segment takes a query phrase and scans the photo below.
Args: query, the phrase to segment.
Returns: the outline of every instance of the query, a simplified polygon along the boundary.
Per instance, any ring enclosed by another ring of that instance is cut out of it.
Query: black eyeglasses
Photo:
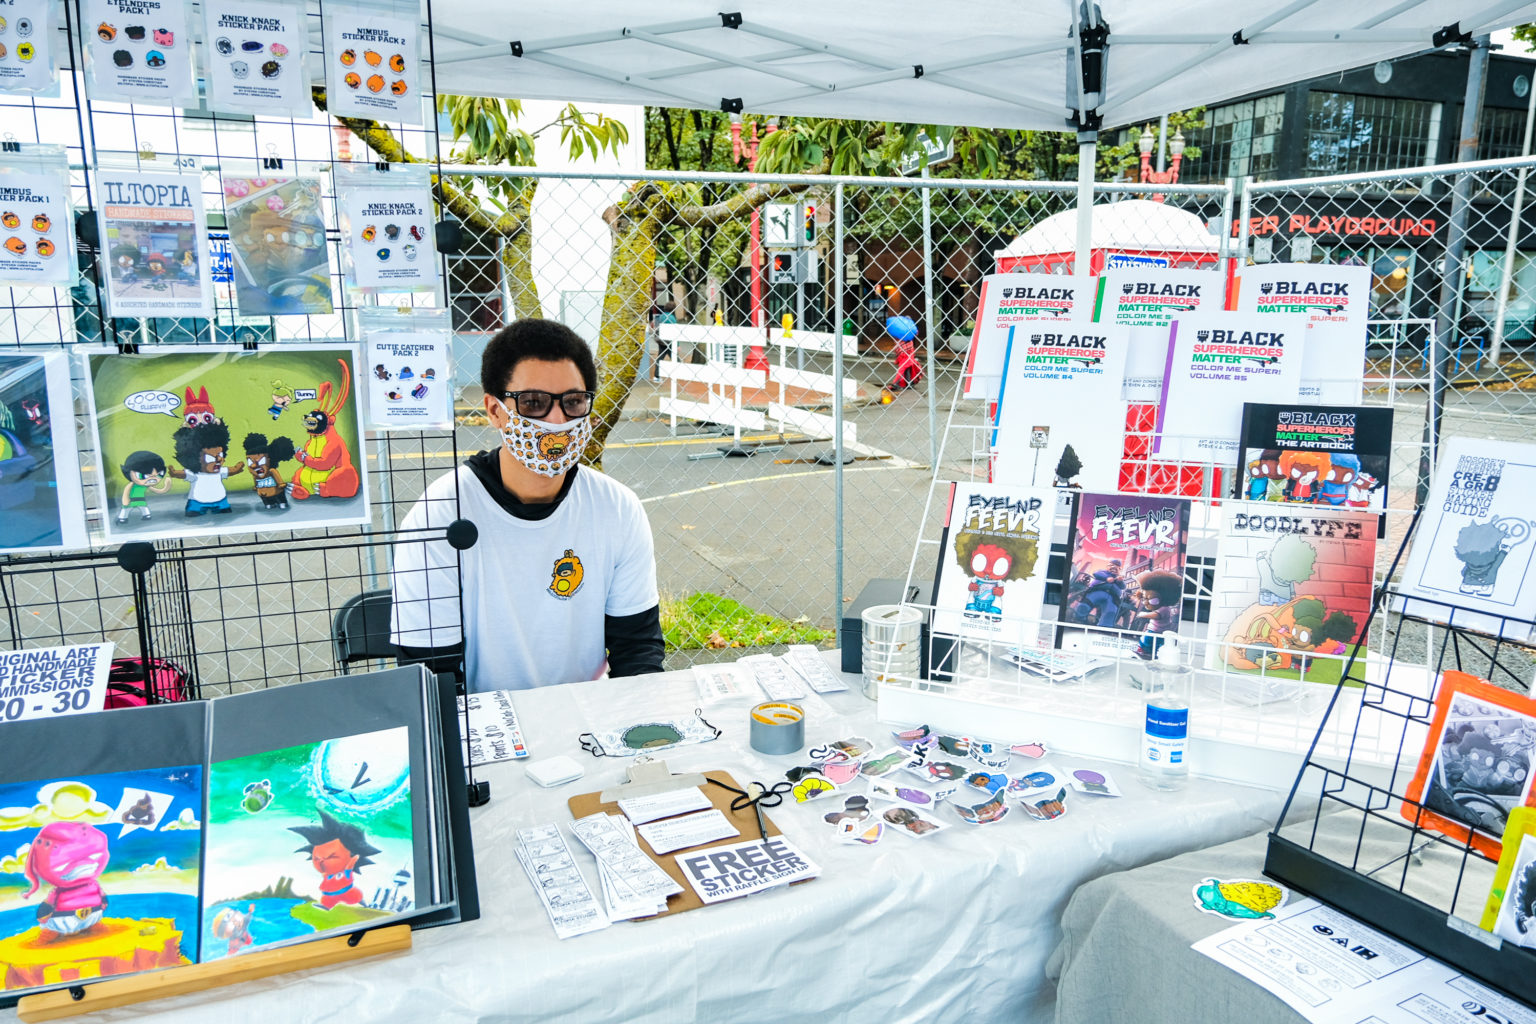
[[[540,419],[548,415],[557,399],[565,416],[572,419],[583,418],[590,414],[595,392],[583,390],[568,391],[558,395],[539,390],[503,391],[500,398],[514,400],[518,414],[531,419]]]

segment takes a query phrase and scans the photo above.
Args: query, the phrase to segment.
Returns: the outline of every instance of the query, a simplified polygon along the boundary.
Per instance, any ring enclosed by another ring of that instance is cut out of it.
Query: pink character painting
[[[107,836],[91,825],[68,822],[53,822],[43,827],[32,842],[24,870],[31,887],[24,896],[29,899],[45,882],[53,887],[37,910],[37,918],[43,938],[74,935],[89,929],[101,920],[108,901],[98,882],[109,861]]]

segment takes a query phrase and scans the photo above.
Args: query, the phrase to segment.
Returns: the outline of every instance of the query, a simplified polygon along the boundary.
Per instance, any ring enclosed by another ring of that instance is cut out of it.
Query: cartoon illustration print
[[[254,490],[261,499],[264,508],[286,510],[288,506],[285,481],[277,468],[280,463],[292,459],[295,454],[295,446],[289,438],[280,435],[269,440],[261,433],[251,432],[244,439],[245,464],[252,476]]]
[[[312,865],[321,876],[319,906],[328,911],[339,903],[358,904],[364,901],[364,893],[358,886],[358,874],[360,869],[373,863],[369,857],[382,851],[367,842],[364,832],[360,827],[338,821],[317,806],[321,824],[314,826],[292,826],[289,830],[297,833],[308,842],[294,852],[308,854]]]
[[[556,560],[552,572],[551,582],[547,589],[554,597],[563,600],[568,600],[578,592],[584,580],[584,569],[579,558],[572,549],[566,549],[561,557]]]
[[[1462,563],[1460,593],[1479,596],[1492,596],[1498,581],[1499,570],[1509,552],[1529,538],[1531,531],[1530,523],[1522,519],[1495,516],[1482,523],[1472,522],[1462,527],[1457,536],[1453,555]]]
[[[1002,614],[1001,600],[1008,580],[1028,580],[1034,575],[1038,559],[1039,532],[1031,529],[1012,536],[992,531],[961,529],[956,535],[954,547],[957,564],[970,578],[967,588],[969,596],[964,612],[967,618],[987,617],[1000,620]]]
[[[142,450],[131,453],[119,468],[127,481],[120,498],[120,507],[117,520],[121,524],[127,521],[130,509],[139,508],[143,520],[151,518],[147,497],[149,493],[162,494],[169,489],[170,479],[164,459],[152,452]]]
[[[170,476],[188,481],[190,485],[184,513],[189,518],[210,514],[232,513],[224,481],[230,476],[244,471],[243,463],[229,469],[224,464],[230,440],[229,428],[217,419],[194,427],[181,427],[174,434],[175,458],[182,468],[169,468]]]
[[[1287,894],[1285,889],[1271,883],[1251,880],[1224,882],[1209,877],[1195,887],[1194,896],[1197,908],[1204,912],[1233,919],[1274,919],[1273,911],[1285,903]]]
[[[1249,462],[1247,467],[1249,475],[1248,496],[1250,500],[1263,500],[1278,501],[1283,500],[1285,491],[1285,477],[1280,468],[1280,451],[1276,449],[1265,449],[1260,452],[1259,458]]]
[[[38,907],[36,915],[43,937],[73,935],[83,932],[101,921],[109,900],[97,881],[109,862],[108,841],[106,835],[93,826],[81,823],[55,821],[44,826],[32,842],[24,868],[25,875],[31,885],[24,895],[30,899],[45,882],[52,887]]]
[[[351,454],[336,428],[336,418],[346,406],[351,384],[350,371],[345,360],[338,359],[342,372],[342,382],[339,390],[334,390],[331,380],[323,382],[319,389],[316,408],[304,414],[303,422],[309,438],[295,456],[301,467],[286,487],[289,500],[304,500],[314,496],[348,498],[358,494],[360,479]]]

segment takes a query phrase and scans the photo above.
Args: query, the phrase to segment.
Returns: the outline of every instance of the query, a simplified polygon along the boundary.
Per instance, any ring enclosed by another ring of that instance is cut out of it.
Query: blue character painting
[[[0,991],[13,991],[189,963],[197,954],[202,767],[183,766],[0,785]]]

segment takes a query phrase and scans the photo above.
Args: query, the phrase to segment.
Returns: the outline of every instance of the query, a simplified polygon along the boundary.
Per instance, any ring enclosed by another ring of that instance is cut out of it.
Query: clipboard
[[[680,854],[694,855],[699,851],[745,841],[758,834],[758,817],[752,806],[733,812],[729,806],[736,795],[721,787],[705,785],[699,788],[741,834],[664,855],[657,855],[638,831],[635,837],[638,848],[682,887],[683,892],[668,897],[666,910],[650,917],[635,920],[650,920],[707,906],[688,883],[675,857]],[[600,791],[570,797],[568,806],[574,818],[583,818],[597,813],[622,814],[617,801],[602,802]],[[740,790],[745,789],[726,771],[711,771],[703,773],[705,777]],[[764,811],[763,822],[765,837],[772,837],[783,834]],[[804,879],[790,884],[799,885],[816,879]]]

